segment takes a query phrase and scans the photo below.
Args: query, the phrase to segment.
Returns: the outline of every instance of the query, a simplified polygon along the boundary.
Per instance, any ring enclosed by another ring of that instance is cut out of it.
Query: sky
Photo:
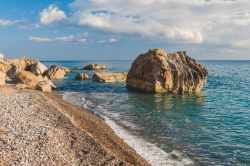
[[[153,48],[163,48],[167,52],[175,52],[185,50],[194,58],[200,60],[250,60],[250,0],[0,0],[0,53],[2,53],[8,58],[26,56],[43,60],[132,60],[142,53],[144,53]]]

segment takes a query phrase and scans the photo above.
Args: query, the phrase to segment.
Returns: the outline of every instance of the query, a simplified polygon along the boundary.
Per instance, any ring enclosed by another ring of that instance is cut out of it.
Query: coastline
[[[46,93],[28,89],[18,89],[12,85],[0,86],[0,113],[1,111],[0,134],[1,142],[0,165],[17,164],[42,164],[49,163],[57,165],[59,164],[72,165],[150,165],[121,139],[115,133],[102,119],[91,112],[61,99],[58,95],[54,94]]]

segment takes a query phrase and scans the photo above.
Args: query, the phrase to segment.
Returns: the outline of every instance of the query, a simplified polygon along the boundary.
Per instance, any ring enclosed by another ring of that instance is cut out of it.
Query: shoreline
[[[1,120],[0,124],[1,151],[0,155],[1,161],[0,165],[16,164],[20,164],[24,163],[29,164],[40,164],[44,163],[74,165],[83,165],[87,163],[91,165],[150,165],[119,137],[115,133],[103,120],[92,112],[63,100],[56,94],[45,93],[28,89],[18,89],[11,85],[0,86]]]
[[[88,110],[92,113],[103,119],[103,120],[115,133],[119,137],[127,144],[132,148],[142,157],[150,164],[155,166],[172,165],[198,165],[197,161],[196,161],[189,157],[182,154],[182,152],[174,149],[170,152],[165,151],[158,146],[151,142],[145,139],[139,135],[132,134],[130,130],[119,123],[121,119],[118,121],[112,117],[108,110],[102,108],[102,106],[94,104],[91,100],[86,99],[84,92],[68,91],[62,91],[58,92],[54,92],[59,94],[64,100],[76,105],[80,106]],[[99,109],[97,110],[92,106],[94,105]],[[133,123],[129,125],[134,125]]]

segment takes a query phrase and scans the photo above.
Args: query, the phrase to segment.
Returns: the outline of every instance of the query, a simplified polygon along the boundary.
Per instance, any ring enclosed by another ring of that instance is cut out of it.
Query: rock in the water
[[[78,80],[86,80],[90,77],[85,73],[79,73],[74,77]]]
[[[42,81],[37,84],[37,88],[35,89],[45,92],[51,92],[52,89],[50,83],[47,81]]]
[[[65,67],[54,65],[52,66],[46,71],[44,75],[48,77],[50,79],[63,79],[66,73],[70,73],[71,71],[70,69]]]
[[[127,74],[125,73],[118,73],[102,72],[98,72],[93,75],[93,80],[98,82],[105,83],[121,82],[126,80]]]
[[[150,50],[146,53],[138,56],[133,63],[131,68],[128,74],[126,82],[128,87],[148,92],[199,92],[205,84],[208,76],[208,72],[203,65],[199,64],[193,59],[187,55],[186,51],[174,53],[165,53],[163,49],[153,49],[155,50]]]
[[[103,70],[107,68],[105,65],[93,64],[91,64],[86,66],[82,69],[87,70]]]
[[[33,64],[29,67],[29,71],[33,73],[34,74],[39,75],[43,75],[48,69],[45,65],[40,62],[36,62],[38,63]]]
[[[13,83],[18,84],[18,83],[27,85],[30,89],[36,89],[38,83],[45,80],[43,78],[42,76],[37,76],[32,73],[28,71],[23,70],[23,71],[20,72],[16,74],[16,75],[12,80]]]
[[[0,71],[0,85],[1,85],[5,84],[6,76],[6,74],[5,73]]]
[[[75,70],[79,70],[83,69],[79,66],[78,66],[73,69]]]

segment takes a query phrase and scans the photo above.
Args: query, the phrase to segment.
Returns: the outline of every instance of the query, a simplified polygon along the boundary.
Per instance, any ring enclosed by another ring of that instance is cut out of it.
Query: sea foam
[[[63,95],[63,99],[77,105],[83,106],[83,107],[92,111],[96,114],[102,117],[105,121],[114,131],[118,136],[122,139],[140,155],[150,164],[154,166],[170,166],[168,165],[179,166],[192,165],[194,164],[192,160],[187,157],[184,157],[182,153],[176,150],[171,151],[173,152],[168,153],[163,150],[152,143],[138,136],[131,134],[131,132],[121,126],[112,119],[112,117],[116,117],[120,116],[116,113],[116,114],[112,113],[112,114],[105,109],[101,106],[97,106],[91,101],[86,99],[84,95],[84,93],[76,92],[64,92]],[[133,126],[132,128],[137,127],[132,124],[129,124],[129,126]]]

